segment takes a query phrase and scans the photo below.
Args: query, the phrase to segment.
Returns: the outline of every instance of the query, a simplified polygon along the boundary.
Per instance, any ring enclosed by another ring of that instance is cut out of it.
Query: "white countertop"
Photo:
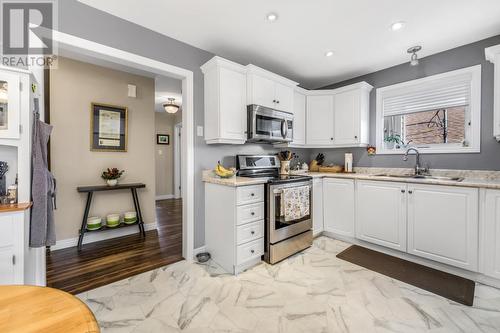
[[[384,172],[374,172],[368,173],[364,172],[348,173],[326,173],[316,172],[300,173],[315,178],[341,178],[367,180],[384,181],[419,184],[428,184],[448,186],[470,187],[494,189],[500,189],[500,180],[498,171],[479,171],[455,170],[451,171],[445,170],[435,170],[438,172],[437,176],[446,175],[454,177],[461,177],[465,178],[461,182],[450,180],[422,178],[406,178],[391,176],[384,176],[376,175],[381,173],[394,174],[398,175],[407,173],[407,169],[399,169],[395,172],[396,169],[388,169]],[[203,182],[235,187],[261,184],[265,184],[267,180],[258,178],[240,177],[236,176],[231,178],[226,179],[217,177],[212,170],[203,171]]]

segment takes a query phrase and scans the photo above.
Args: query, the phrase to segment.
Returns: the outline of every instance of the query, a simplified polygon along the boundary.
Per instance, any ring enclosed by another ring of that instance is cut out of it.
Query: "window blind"
[[[430,83],[418,83],[392,90],[387,95],[383,96],[383,115],[387,116],[405,114],[460,106],[469,105],[471,96],[471,75],[458,75],[455,77],[449,77]]]

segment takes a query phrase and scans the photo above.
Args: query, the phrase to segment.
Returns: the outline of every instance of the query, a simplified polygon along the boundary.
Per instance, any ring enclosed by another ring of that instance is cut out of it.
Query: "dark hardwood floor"
[[[60,289],[75,294],[117,281],[131,276],[182,260],[182,199],[167,200],[157,201],[156,206],[156,211],[158,226],[157,230],[146,231],[146,239],[140,237],[139,233],[131,235],[93,243],[85,244],[79,252],[76,247],[53,251],[47,254],[47,286]]]

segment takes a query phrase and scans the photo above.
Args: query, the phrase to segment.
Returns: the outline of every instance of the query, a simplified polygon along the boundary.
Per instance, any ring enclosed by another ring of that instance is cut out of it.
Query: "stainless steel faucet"
[[[428,173],[428,168],[420,166],[420,155],[419,151],[415,148],[408,148],[405,153],[403,159],[405,161],[409,160],[408,159],[408,155],[410,151],[414,151],[416,155],[416,163],[414,168],[415,172],[415,175],[423,175]]]

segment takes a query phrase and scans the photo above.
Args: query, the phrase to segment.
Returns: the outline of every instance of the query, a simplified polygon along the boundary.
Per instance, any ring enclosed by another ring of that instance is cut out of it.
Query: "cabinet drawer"
[[[253,186],[246,186],[238,187],[237,190],[237,205],[242,205],[252,203],[260,202],[264,200],[264,186],[262,185],[255,185]]]
[[[237,266],[249,260],[254,258],[259,257],[264,253],[264,240],[265,239],[261,238],[254,241],[241,245],[237,246]]]
[[[242,225],[251,222],[264,219],[264,202],[259,203],[246,205],[237,207],[237,211],[236,218],[237,216],[236,225]]]
[[[239,245],[255,240],[264,236],[264,222],[263,220],[254,222],[248,224],[242,225],[237,227],[237,244]]]
[[[12,246],[13,244],[14,232],[14,218],[10,215],[0,215],[0,247]]]

